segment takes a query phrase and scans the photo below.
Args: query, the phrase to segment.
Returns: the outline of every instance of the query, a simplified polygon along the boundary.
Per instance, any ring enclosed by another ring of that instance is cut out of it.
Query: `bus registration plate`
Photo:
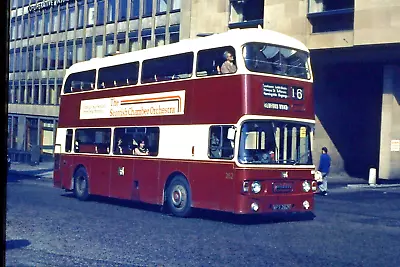
[[[291,209],[292,205],[290,204],[275,204],[273,205],[272,206],[273,210],[287,210]]]

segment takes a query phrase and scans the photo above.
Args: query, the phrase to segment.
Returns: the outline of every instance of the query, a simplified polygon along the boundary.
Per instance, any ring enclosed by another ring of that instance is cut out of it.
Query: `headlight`
[[[252,181],[251,188],[253,193],[258,194],[261,190],[261,186],[260,182],[256,181],[254,181],[253,183]]]
[[[303,190],[305,192],[309,192],[311,188],[310,183],[308,181],[304,181],[302,184]]]

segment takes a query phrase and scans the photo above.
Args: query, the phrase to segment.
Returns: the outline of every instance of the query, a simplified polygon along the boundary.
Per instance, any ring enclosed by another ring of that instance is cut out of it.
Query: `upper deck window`
[[[198,54],[196,75],[199,77],[205,76],[209,76],[221,74],[234,73],[236,72],[236,67],[235,52],[234,48],[230,46],[225,46],[227,47],[222,47],[205,50],[199,51]],[[230,63],[225,63],[226,61],[230,61]],[[226,69],[225,66],[227,65],[229,66]],[[231,57],[228,58],[229,54]]]
[[[102,68],[99,71],[98,88],[101,89],[124,86],[137,84],[138,80],[139,66],[139,62],[132,62],[134,63],[129,63],[113,66]]]
[[[193,65],[194,53],[190,52],[186,53],[159,58],[147,60],[143,61],[142,74],[142,83],[158,82],[162,81],[191,78],[193,70]]]
[[[306,79],[311,79],[310,70],[308,64],[308,53],[301,51],[283,47],[261,43],[247,43],[243,49],[243,55],[246,67],[251,71],[256,72],[272,74],[292,77]]]
[[[67,79],[64,86],[64,92],[65,94],[75,92],[87,91],[95,89],[94,88],[96,71],[94,70],[88,70],[90,71],[79,72],[70,74]]]

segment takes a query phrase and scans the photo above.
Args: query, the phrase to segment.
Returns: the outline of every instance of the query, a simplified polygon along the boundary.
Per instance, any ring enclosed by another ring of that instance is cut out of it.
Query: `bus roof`
[[[74,64],[67,70],[67,74],[72,72],[77,72],[121,64],[166,56],[188,52],[196,52],[200,50],[215,48],[215,47],[230,46],[237,47],[249,42],[258,42],[287,47],[308,52],[307,47],[302,43],[296,39],[278,32],[264,29],[255,29],[234,29],[229,31],[208,36],[191,39],[185,39],[173,44],[156,47],[110,56],[103,58],[93,58],[87,61],[81,62]]]

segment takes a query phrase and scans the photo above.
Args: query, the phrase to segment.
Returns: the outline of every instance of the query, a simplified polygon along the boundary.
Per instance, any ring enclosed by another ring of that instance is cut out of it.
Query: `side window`
[[[75,136],[74,151],[77,153],[81,153],[104,154],[109,154],[110,150],[111,129],[98,128],[92,128],[88,129],[77,129],[75,132]]]
[[[64,86],[64,92],[65,94],[75,92],[87,91],[92,90],[94,89],[95,81],[96,70],[91,70],[87,71],[75,73],[70,74],[67,79]]]
[[[71,152],[72,148],[72,143],[73,131],[72,129],[68,129],[66,133],[65,150],[65,152]]]
[[[158,155],[159,141],[159,127],[125,127],[123,128],[116,128],[114,131],[114,149],[113,153],[119,155],[141,155],[156,156]]]
[[[235,52],[234,48],[230,46],[216,48],[214,49],[202,50],[198,52],[197,61],[197,66],[196,73],[197,77],[217,75],[220,74],[235,73],[237,69],[236,68]]]
[[[233,126],[231,125],[226,125],[222,126],[212,126],[210,127],[209,138],[209,158],[220,159],[231,159],[233,158],[234,148],[234,142],[232,141],[227,138],[228,134],[228,130]]]
[[[139,66],[139,62],[135,62],[131,63],[128,63],[115,66],[106,67],[99,70],[98,87],[100,89],[133,85],[137,84],[138,80]]]
[[[163,81],[189,78],[192,76],[193,62],[194,54],[192,52],[160,58],[146,60],[143,62],[142,79],[142,83],[146,83]]]

